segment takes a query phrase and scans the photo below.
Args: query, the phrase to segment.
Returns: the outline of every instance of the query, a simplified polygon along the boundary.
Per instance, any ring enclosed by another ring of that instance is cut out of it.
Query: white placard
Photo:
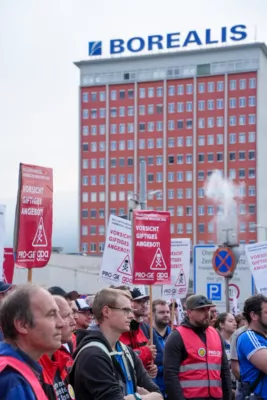
[[[223,277],[216,274],[212,267],[212,260],[213,254],[218,247],[214,245],[198,245],[194,247],[194,293],[204,295],[211,299],[216,305],[219,312],[226,312],[225,282]],[[229,290],[229,294],[230,302],[235,296],[237,298],[240,309],[242,312],[245,300],[253,294],[254,285],[248,262],[246,258],[244,246],[243,248],[242,246],[240,258],[233,277],[230,281]]]
[[[261,243],[250,244],[245,247],[246,254],[255,283],[258,292],[263,295],[267,296],[267,242],[259,242]]]
[[[163,285],[163,298],[167,300],[175,298],[185,298],[187,294],[189,283],[190,261],[190,238],[180,239],[176,238],[171,240],[171,285]]]
[[[109,282],[110,284],[127,285],[131,285],[132,281],[132,268],[131,245],[131,221],[127,220],[111,215],[109,221],[106,238],[100,273],[100,279]]]
[[[4,249],[5,231],[5,218],[6,206],[0,204],[0,281],[3,280],[3,271],[4,253]]]

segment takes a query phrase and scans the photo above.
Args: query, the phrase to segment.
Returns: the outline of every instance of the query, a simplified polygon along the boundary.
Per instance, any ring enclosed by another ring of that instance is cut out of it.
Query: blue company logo
[[[217,301],[221,301],[222,299],[222,290],[221,283],[211,283],[213,284],[208,283],[207,286],[207,296],[210,300]]]
[[[88,47],[88,52],[89,56],[97,56],[102,55],[102,42],[100,41],[95,41],[93,42],[89,42]]]
[[[212,29],[207,29],[203,32],[198,33],[196,30],[191,30],[185,35],[179,32],[171,33],[164,35],[151,35],[146,38],[136,36],[127,40],[121,39],[111,39],[109,45],[109,55],[121,54],[128,50],[131,53],[139,53],[145,50],[148,51],[157,51],[178,48],[187,48],[192,45],[197,46],[226,43],[230,41],[237,42],[245,40],[248,37],[246,25],[241,24],[239,25],[235,25],[229,28],[227,27],[221,27],[219,33],[216,34]],[[89,42],[89,56],[102,55],[102,42],[98,41],[96,42]]]

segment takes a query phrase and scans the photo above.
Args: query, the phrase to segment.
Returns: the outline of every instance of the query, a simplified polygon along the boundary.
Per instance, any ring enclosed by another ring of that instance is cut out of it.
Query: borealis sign
[[[171,49],[185,49],[196,46],[222,44],[227,43],[244,41],[247,37],[247,26],[242,24],[229,27],[222,27],[216,30],[208,29],[201,31],[192,30],[186,33],[178,32],[170,33],[163,35],[158,34],[145,37],[136,36],[128,39],[127,40],[119,38],[110,40],[107,49],[105,43],[101,41],[88,42],[88,56],[100,56],[104,53],[111,55],[122,54],[126,52],[134,53],[139,53],[147,51],[165,51]]]

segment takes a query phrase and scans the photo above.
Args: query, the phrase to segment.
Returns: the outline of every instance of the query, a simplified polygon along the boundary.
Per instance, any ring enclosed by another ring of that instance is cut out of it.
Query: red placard
[[[19,185],[14,234],[14,248],[16,265],[25,268],[40,268],[46,266],[50,258],[52,249],[52,230],[53,208],[53,172],[51,168],[22,164],[20,164]]]
[[[170,213],[166,212],[134,210],[133,215],[133,283],[150,285],[155,284],[170,284],[171,278],[170,258],[171,250],[170,223]]]
[[[4,248],[4,253],[3,272],[3,276],[4,282],[11,284],[13,279],[14,269],[14,261],[13,248]]]

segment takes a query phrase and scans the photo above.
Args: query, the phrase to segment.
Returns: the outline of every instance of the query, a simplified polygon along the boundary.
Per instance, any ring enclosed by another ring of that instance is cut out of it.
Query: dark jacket
[[[178,376],[180,365],[188,356],[187,352],[180,334],[176,329],[168,337],[164,350],[164,379],[168,400],[184,400],[183,391],[179,381]],[[231,382],[229,365],[225,351],[223,350],[221,373],[223,396],[223,400],[227,400],[231,399],[232,387]],[[200,338],[206,345],[206,340],[205,329],[191,325],[187,317],[186,317],[181,325],[192,329]],[[221,337],[222,347],[224,350],[224,343]],[[207,400],[207,398],[203,399],[196,399],[199,400]]]
[[[70,382],[74,389],[76,396],[76,400],[123,400],[125,395],[125,377],[122,368],[113,355],[112,359],[101,349],[96,347],[91,347],[86,349],[81,353],[76,361],[70,374]],[[148,375],[141,362],[132,349],[128,348],[134,363],[135,369],[134,371],[129,361],[128,366],[134,385],[134,391],[137,385],[145,388],[150,392],[159,392],[159,388],[156,386]],[[79,331],[77,335],[77,348],[73,355],[74,359],[81,348],[90,342],[95,341],[102,343],[112,352],[111,346],[103,334],[98,330],[92,330],[88,331]]]
[[[36,400],[35,395],[30,385],[22,375],[18,372],[9,367],[8,367],[0,373],[0,400]],[[0,357],[5,356],[13,357],[27,364],[33,371],[39,380],[41,375],[42,369],[40,365],[32,359],[19,349],[15,349],[10,345],[4,342],[0,342]]]

